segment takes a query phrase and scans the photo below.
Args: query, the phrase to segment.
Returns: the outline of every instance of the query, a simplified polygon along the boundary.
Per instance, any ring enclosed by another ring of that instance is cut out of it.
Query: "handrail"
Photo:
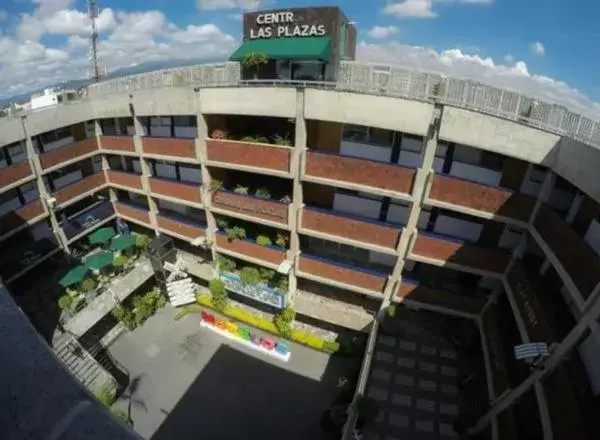
[[[246,236],[248,237],[241,239],[237,238],[234,240],[238,241],[242,241],[257,245],[263,247],[272,249],[283,252],[287,252],[289,249],[285,248],[285,247],[274,244],[266,245],[257,244],[256,240],[257,239],[250,236]],[[220,229],[214,232],[218,235],[224,236],[227,236],[227,234],[224,230]]]
[[[355,156],[346,154],[336,153],[331,151],[327,151],[309,148],[307,151],[308,154],[318,154],[330,156],[340,157],[346,159],[353,159],[375,163],[375,164],[392,166],[397,168],[401,168],[414,171],[417,168],[404,165],[397,163],[369,158],[359,156]]]
[[[215,194],[221,192],[221,193],[230,194],[238,196],[256,200],[260,200],[277,204],[281,205],[288,206],[292,204],[292,202],[285,202],[271,198],[267,198],[253,195],[249,194],[238,193],[234,191],[221,188],[216,191],[215,190]]]

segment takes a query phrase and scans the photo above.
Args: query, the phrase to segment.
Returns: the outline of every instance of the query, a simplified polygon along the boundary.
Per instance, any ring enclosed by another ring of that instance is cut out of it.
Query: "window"
[[[21,193],[25,193],[36,190],[36,186],[34,182],[28,182],[28,183],[21,185],[19,188],[21,192]]]
[[[293,62],[292,65],[292,80],[305,81],[321,81],[323,78],[323,68],[324,64],[320,62]]]
[[[369,141],[374,144],[386,146],[391,146],[393,142],[394,135],[393,131],[377,128],[370,128],[369,133]]]
[[[463,145],[456,145],[453,157],[455,161],[476,166],[480,166],[488,169],[498,171],[502,170],[503,164],[503,157],[496,153],[481,150]]]
[[[364,126],[352,125],[343,125],[343,134],[342,136],[343,140],[353,141],[358,142],[368,142],[368,127]]]
[[[346,54],[347,38],[347,23],[343,20],[340,25],[339,34],[339,51],[340,59],[344,59]]]
[[[73,136],[70,128],[62,128],[53,131],[41,134],[40,137],[43,143],[48,143],[66,138]]]
[[[151,117],[150,120],[150,125],[154,127],[160,127],[158,126],[166,127],[170,127],[171,125],[171,118],[169,117]]]
[[[196,126],[195,120],[195,116],[175,116],[174,119],[174,125],[180,127],[191,127]]]
[[[344,125],[342,139],[346,141],[364,143],[390,147],[392,146],[394,138],[394,131],[379,128],[355,125]]]
[[[417,153],[421,153],[423,142],[423,137],[410,134],[403,134],[402,139],[401,150],[405,151],[409,151]]]
[[[480,163],[483,167],[494,170],[498,171],[502,170],[504,161],[502,156],[496,153],[491,152],[487,151],[482,151]]]
[[[538,165],[532,165],[531,169],[530,167],[529,180],[532,182],[542,184],[545,178],[546,172],[546,168]]]
[[[8,153],[12,158],[12,156],[16,156],[24,153],[24,150],[22,146],[20,145],[13,145],[15,146],[10,146],[7,148],[8,152]]]

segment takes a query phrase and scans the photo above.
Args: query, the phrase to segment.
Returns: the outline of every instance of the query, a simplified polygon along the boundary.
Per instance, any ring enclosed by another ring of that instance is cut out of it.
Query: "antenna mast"
[[[90,77],[94,80],[97,84],[103,75],[100,67],[98,62],[97,51],[97,44],[98,34],[96,24],[96,20],[99,14],[97,5],[96,0],[88,0],[88,16],[91,22],[91,33],[90,37],[91,43],[91,51],[89,59],[90,60],[91,68]]]

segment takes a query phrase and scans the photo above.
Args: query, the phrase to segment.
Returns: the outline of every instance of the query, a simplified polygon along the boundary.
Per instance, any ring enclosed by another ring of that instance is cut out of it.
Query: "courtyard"
[[[255,438],[317,439],[328,438],[320,431],[319,420],[324,410],[330,406],[335,396],[338,378],[361,362],[361,356],[350,358],[331,356],[290,342],[291,357],[287,363],[256,351],[200,327],[200,315],[189,314],[176,322],[173,318],[177,311],[168,305],[135,331],[123,335],[109,347],[110,355],[128,372],[130,385],[117,403],[120,408],[131,413],[135,431],[148,440],[176,439],[180,440],[203,438],[229,440]]]
[[[453,423],[460,417],[471,416],[484,409],[488,401],[483,358],[475,324],[460,318],[453,318],[429,312],[411,310],[404,307],[398,307],[393,330],[380,332],[378,338],[366,395],[378,401],[380,409],[377,419],[365,428],[364,439],[448,440],[462,438],[454,432]],[[471,345],[467,348],[459,347],[451,340],[466,329],[472,336]]]

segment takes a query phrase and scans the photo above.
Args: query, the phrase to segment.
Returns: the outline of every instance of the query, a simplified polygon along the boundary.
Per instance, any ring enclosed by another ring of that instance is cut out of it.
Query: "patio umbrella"
[[[112,264],[113,258],[113,253],[109,251],[101,251],[87,258],[84,263],[86,268],[93,270],[100,270],[107,266]]]
[[[116,234],[114,228],[110,227],[104,227],[106,228],[101,228],[97,230],[88,236],[88,241],[89,239],[90,244],[100,244],[109,242],[112,237]]]
[[[136,240],[134,236],[130,234],[125,235],[121,235],[113,238],[111,244],[111,249],[115,251],[120,251],[125,250],[135,245]]]
[[[80,265],[73,268],[59,280],[59,284],[63,287],[66,288],[72,285],[80,283],[84,279],[87,272],[88,268]]]

